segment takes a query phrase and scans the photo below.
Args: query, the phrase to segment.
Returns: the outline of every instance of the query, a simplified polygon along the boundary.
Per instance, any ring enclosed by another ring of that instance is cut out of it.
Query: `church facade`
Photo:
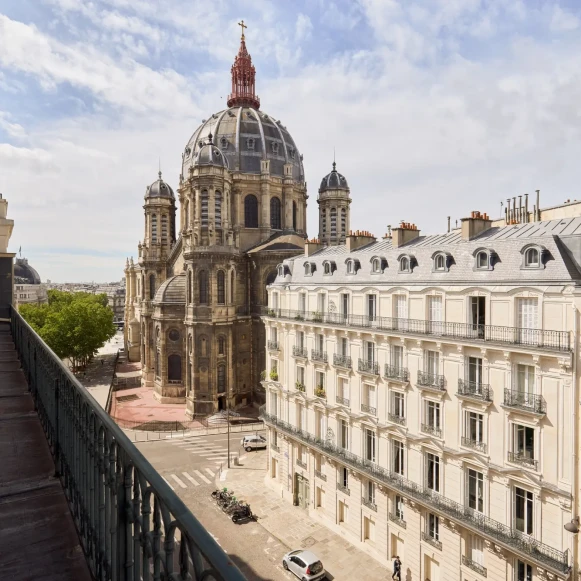
[[[188,416],[203,416],[225,408],[265,400],[260,375],[266,367],[264,323],[256,315],[268,299],[266,288],[275,279],[277,265],[303,251],[306,237],[307,194],[302,157],[294,140],[284,125],[260,109],[260,101],[255,91],[255,71],[242,34],[240,47],[231,70],[232,90],[227,102],[228,108],[212,115],[193,133],[182,154],[182,169],[176,191],[160,177],[146,189],[144,208],[144,236],[138,247],[137,262],[132,258],[126,262],[125,344],[129,359],[142,362],[142,384],[153,388],[160,402],[185,404]],[[348,226],[348,204],[343,201],[339,215],[337,240]],[[339,186],[338,194],[344,199],[346,182],[330,179],[329,184]]]

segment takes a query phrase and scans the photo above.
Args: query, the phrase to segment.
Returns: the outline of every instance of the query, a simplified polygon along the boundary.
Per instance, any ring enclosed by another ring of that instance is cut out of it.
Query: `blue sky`
[[[404,220],[416,223],[423,233],[444,231],[448,214],[455,221],[478,209],[497,217],[502,199],[540,189],[543,207],[579,197],[581,146],[581,8],[576,1],[508,0],[296,0],[289,2],[262,0],[22,0],[0,0],[0,190],[9,202],[9,214],[16,222],[10,249],[21,249],[44,278],[59,281],[120,280],[126,256],[135,256],[143,231],[142,205],[145,187],[155,179],[160,158],[164,177],[175,189],[183,147],[202,120],[222,109],[230,86],[230,67],[239,44],[239,19],[247,22],[247,45],[257,69],[257,87],[263,109],[289,128],[304,158],[310,199],[308,229],[311,236],[317,233],[317,185],[329,169],[336,148],[338,168],[348,178],[352,197],[352,227],[383,235],[388,225]]]

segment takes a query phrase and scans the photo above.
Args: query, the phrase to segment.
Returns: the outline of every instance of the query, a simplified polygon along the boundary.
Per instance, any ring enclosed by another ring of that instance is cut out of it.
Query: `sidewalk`
[[[391,571],[383,567],[371,557],[322,525],[312,520],[305,511],[280,498],[274,491],[267,487],[264,481],[266,474],[266,452],[250,452],[241,458],[243,466],[235,466],[223,471],[217,482],[218,488],[227,487],[233,490],[236,497],[249,503],[253,512],[257,515],[259,524],[291,550],[300,548],[309,549],[319,557],[330,574],[329,579],[336,581],[351,581],[364,578],[370,581],[391,579]]]

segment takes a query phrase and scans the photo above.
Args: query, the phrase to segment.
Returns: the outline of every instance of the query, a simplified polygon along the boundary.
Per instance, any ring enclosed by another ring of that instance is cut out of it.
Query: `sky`
[[[247,23],[246,41],[256,67],[261,109],[287,126],[304,158],[309,197],[308,236],[317,235],[317,190],[336,153],[337,169],[346,176],[351,190],[351,228],[368,230],[379,237],[402,220],[415,223],[423,234],[444,232],[450,215],[453,223],[476,209],[497,217],[506,198],[541,190],[541,208],[581,197],[581,4],[575,0],[222,0],[0,0],[0,191],[9,202],[9,217],[16,221],[9,249],[26,256],[45,281],[113,281],[121,279],[126,258],[137,255],[137,244],[143,236],[143,197],[146,186],[156,180],[159,162],[166,181],[176,190],[183,148],[202,120],[223,109],[230,86],[230,68],[239,45],[241,18]]]

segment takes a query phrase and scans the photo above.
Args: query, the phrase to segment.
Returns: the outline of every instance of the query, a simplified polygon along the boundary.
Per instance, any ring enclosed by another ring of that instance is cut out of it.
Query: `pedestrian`
[[[401,568],[402,564],[400,559],[398,555],[396,557],[393,564],[393,572],[392,579],[396,579],[399,581],[401,581]]]

